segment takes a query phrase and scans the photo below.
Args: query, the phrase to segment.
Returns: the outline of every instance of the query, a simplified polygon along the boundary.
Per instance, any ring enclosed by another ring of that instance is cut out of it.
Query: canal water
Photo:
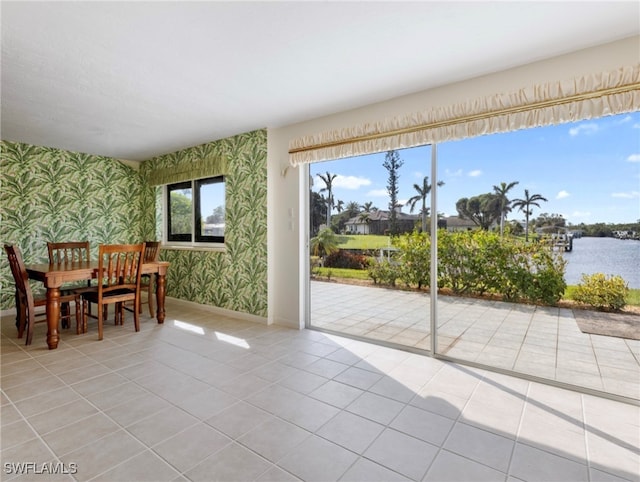
[[[568,285],[575,285],[579,283],[583,274],[603,273],[607,275],[620,275],[628,284],[629,288],[640,288],[640,241],[609,238],[582,237],[573,239],[573,250],[563,254],[567,262],[565,273],[565,279]]]

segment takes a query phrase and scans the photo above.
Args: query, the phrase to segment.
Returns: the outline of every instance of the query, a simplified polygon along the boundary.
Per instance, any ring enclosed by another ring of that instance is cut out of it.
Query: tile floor
[[[104,341],[97,341],[97,327],[90,325],[87,335],[64,330],[58,350],[46,350],[44,325],[37,325],[33,345],[27,348],[15,336],[12,316],[1,319],[1,440],[2,480],[183,481],[461,481],[640,481],[640,408],[634,406],[314,331],[270,327],[221,316],[194,305],[168,299],[164,326],[144,317],[141,332],[135,333],[130,319],[122,326],[106,325]]]
[[[582,333],[577,325],[572,310],[484,300],[441,296],[438,301],[438,353],[462,360],[474,362],[640,400],[640,341]],[[428,325],[430,305],[429,294],[382,288],[311,281],[311,321],[314,326],[338,332],[426,350],[431,350],[431,338]]]

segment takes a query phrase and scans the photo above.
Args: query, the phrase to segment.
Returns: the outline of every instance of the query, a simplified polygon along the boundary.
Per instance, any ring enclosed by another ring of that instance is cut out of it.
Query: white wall
[[[304,327],[304,320],[301,316],[300,289],[306,282],[300,277],[301,223],[305,223],[304,208],[300,206],[300,188],[305,168],[288,168],[288,146],[291,139],[332,129],[337,129],[440,106],[445,106],[495,94],[510,92],[535,84],[567,79],[640,63],[640,36],[627,39],[501,72],[433,89],[348,111],[281,128],[268,130],[268,246],[269,322],[295,327]]]

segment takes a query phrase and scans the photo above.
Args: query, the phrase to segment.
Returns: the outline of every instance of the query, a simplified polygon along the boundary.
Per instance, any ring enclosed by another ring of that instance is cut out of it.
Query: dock
[[[573,248],[573,235],[569,233],[570,234],[562,234],[554,233],[547,235],[543,235],[540,240],[543,245],[548,246],[551,250],[558,251],[571,252]]]

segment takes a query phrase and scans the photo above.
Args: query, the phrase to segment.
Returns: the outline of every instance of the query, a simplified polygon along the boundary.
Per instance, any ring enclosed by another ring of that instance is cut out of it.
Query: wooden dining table
[[[30,279],[41,281],[46,289],[46,316],[48,328],[47,337],[47,342],[49,349],[56,349],[60,339],[58,331],[58,323],[60,316],[61,305],[60,300],[60,288],[63,284],[76,281],[96,279],[97,275],[99,262],[95,261],[88,262],[81,261],[71,263],[37,264],[27,265],[26,269]],[[165,318],[165,305],[166,275],[170,262],[158,261],[142,264],[142,274],[156,274],[157,323],[162,324]]]

